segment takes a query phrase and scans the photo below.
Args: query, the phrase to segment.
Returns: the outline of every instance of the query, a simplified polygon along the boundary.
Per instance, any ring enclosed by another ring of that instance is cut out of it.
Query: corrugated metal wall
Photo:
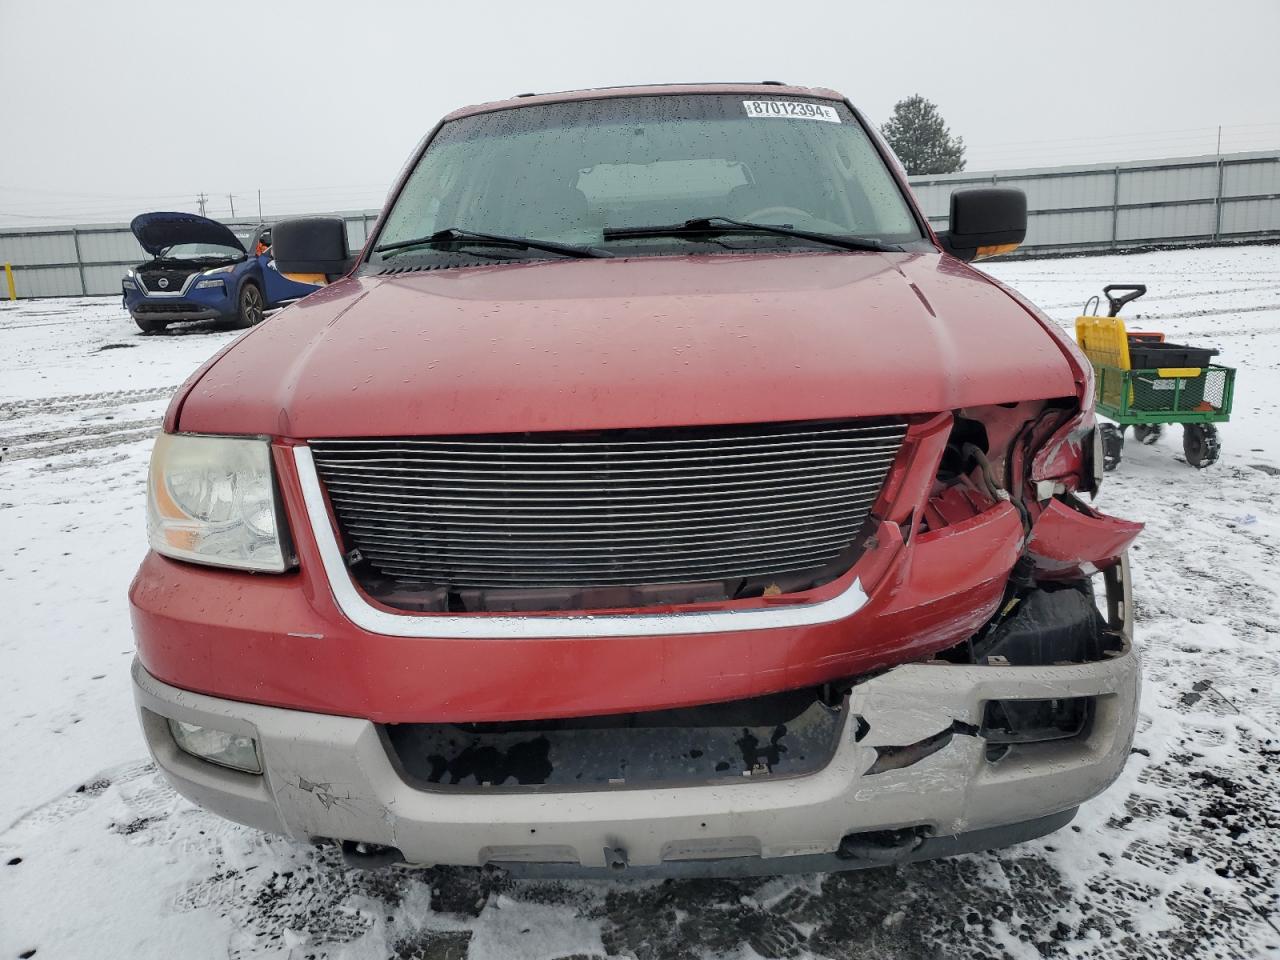
[[[70,227],[46,227],[14,228],[0,232],[0,263],[12,263],[18,296],[22,298],[120,294],[120,281],[126,270],[148,258],[131,234],[127,224],[101,224]],[[346,221],[350,242],[358,247],[363,245],[367,231],[378,211],[335,212]],[[239,234],[252,230],[259,222],[255,219],[237,219],[224,222]],[[0,297],[5,294],[0,283]]]
[[[994,184],[1019,188],[1027,193],[1029,215],[1028,236],[1019,254],[1117,250],[1154,244],[1221,242],[1248,239],[1280,238],[1280,151],[1103,165],[1073,166],[911,178],[914,191],[935,228],[946,228],[950,194],[957,189]],[[116,294],[124,271],[146,258],[124,224],[69,227],[17,228],[0,232],[0,262],[12,262],[19,297]],[[336,213],[346,221],[352,247],[361,247],[377,210]],[[247,219],[227,222],[233,227],[252,228],[257,221]]]
[[[1105,165],[1090,165],[911,178],[914,191],[936,229],[946,228],[951,193],[958,189],[995,185],[1019,188],[1028,195],[1028,236],[1019,254],[1114,250],[1165,243],[1207,243],[1280,237],[1280,155],[1279,151],[1234,154]]]

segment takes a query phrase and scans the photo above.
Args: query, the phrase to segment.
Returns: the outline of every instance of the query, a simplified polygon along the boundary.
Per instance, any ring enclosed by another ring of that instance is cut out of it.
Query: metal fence
[[[1160,244],[1191,244],[1280,238],[1280,150],[1128,163],[1015,170],[912,178],[913,189],[933,225],[945,228],[951,191],[992,184],[1023,189],[1028,197],[1028,233],[1019,255],[1117,250]],[[0,261],[13,264],[18,297],[119,294],[122,273],[146,258],[124,223],[67,227],[14,228],[0,232]],[[352,247],[362,246],[377,210],[337,212],[346,222]],[[228,221],[232,229],[254,227],[256,219]]]
[[[130,232],[128,224],[96,224],[67,227],[36,227],[7,229],[0,233],[0,263],[12,263],[18,297],[23,298],[120,294],[124,270],[149,259]],[[346,211],[329,214],[344,218],[351,244],[363,245],[367,232],[377,215],[377,211]],[[223,220],[233,231],[245,238],[260,221],[256,219]]]
[[[1280,238],[1280,150],[1102,165],[1085,165],[911,178],[913,190],[936,229],[946,228],[951,193],[956,189],[995,185],[1023,189],[1028,201],[1028,231],[1020,255],[1068,252],[1107,251],[1162,244],[1193,244]]]

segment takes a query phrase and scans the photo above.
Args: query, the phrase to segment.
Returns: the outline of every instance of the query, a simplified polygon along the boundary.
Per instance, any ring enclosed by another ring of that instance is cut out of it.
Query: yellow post
[[[11,263],[5,262],[4,269],[6,277],[8,293],[8,298],[12,301],[16,301],[16,291]]]

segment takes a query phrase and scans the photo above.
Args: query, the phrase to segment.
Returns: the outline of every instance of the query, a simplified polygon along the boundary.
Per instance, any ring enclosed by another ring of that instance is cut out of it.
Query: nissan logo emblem
[[[163,277],[158,280],[157,285],[162,289],[168,288],[169,284],[169,280]]]

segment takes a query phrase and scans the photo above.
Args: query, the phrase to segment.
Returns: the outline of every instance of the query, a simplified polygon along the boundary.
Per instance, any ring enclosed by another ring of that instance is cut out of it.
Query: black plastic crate
[[[1129,343],[1130,365],[1132,369],[1141,370],[1164,368],[1202,368],[1211,364],[1212,358],[1220,353],[1217,349],[1196,347],[1170,343],[1131,339]]]

